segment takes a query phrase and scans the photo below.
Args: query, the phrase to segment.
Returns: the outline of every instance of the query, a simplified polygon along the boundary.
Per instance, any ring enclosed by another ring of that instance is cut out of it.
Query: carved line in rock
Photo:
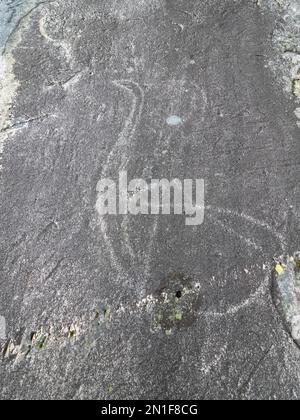
[[[117,165],[116,172],[118,173],[127,169],[131,159],[130,152],[132,152],[136,129],[140,121],[144,105],[144,92],[138,83],[130,80],[117,80],[112,82],[115,86],[128,93],[132,98],[132,106],[129,114],[125,121],[123,129],[119,135],[117,141],[108,156],[102,170],[102,178],[109,177],[116,163]],[[106,246],[110,253],[112,264],[116,269],[118,274],[127,277],[126,271],[117,255],[114,245],[108,233],[108,225],[105,217],[100,217],[100,226],[103,239]],[[125,246],[129,253],[130,258],[134,259],[135,253],[130,242],[128,231],[129,225],[129,217],[124,215],[123,222],[122,234]]]

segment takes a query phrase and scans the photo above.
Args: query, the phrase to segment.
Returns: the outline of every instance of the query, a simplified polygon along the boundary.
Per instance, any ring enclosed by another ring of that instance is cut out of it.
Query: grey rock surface
[[[300,263],[299,254],[288,259],[287,261],[283,260],[277,264],[274,275],[273,287],[272,291],[273,291],[274,302],[283,320],[288,332],[291,336],[291,337],[300,348]]]
[[[0,398],[8,399],[300,399],[300,354],[272,300],[273,259],[281,255],[292,255],[299,250],[300,157],[299,132],[295,112],[297,97],[283,91],[282,86],[295,86],[295,80],[282,63],[278,34],[295,34],[295,22],[284,19],[288,2],[240,0],[58,0],[56,1],[1,2],[1,70],[0,109],[1,140],[0,316],[5,318],[7,338],[1,341]],[[186,227],[183,216],[137,216],[100,218],[96,211],[97,183],[103,175],[117,179],[120,168],[126,169],[131,178],[204,178],[206,185],[205,223],[201,226]]]

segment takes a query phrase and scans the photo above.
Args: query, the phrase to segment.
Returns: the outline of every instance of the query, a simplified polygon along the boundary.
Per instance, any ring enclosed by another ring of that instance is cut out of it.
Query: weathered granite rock
[[[24,10],[11,3],[13,16],[1,18],[1,28],[11,27],[1,59],[1,97],[0,314],[6,322],[6,340],[1,340],[0,395],[3,399],[193,398],[201,399],[300,399],[300,354],[286,330],[272,299],[273,257],[292,254],[299,249],[299,129],[295,115],[295,99],[285,95],[279,82],[283,78],[269,67],[280,58],[272,35],[282,23],[280,10],[262,7],[252,0],[59,0],[23,3]],[[121,168],[132,178],[204,178],[206,185],[205,223],[201,226],[186,227],[183,216],[157,216],[99,217],[96,211],[97,183],[103,175],[116,179]]]
[[[296,253],[295,256],[286,259],[282,258],[278,264],[275,271],[274,276],[273,293],[275,305],[276,305],[287,329],[292,338],[299,347],[300,349],[300,264],[299,253]]]
[[[293,97],[296,103],[295,115],[300,120],[300,8],[300,4],[298,0],[268,0],[265,5],[280,13],[281,18],[278,22],[273,35],[273,43],[278,53],[269,60],[269,65],[274,75],[288,94]],[[300,127],[300,121],[297,123]]]

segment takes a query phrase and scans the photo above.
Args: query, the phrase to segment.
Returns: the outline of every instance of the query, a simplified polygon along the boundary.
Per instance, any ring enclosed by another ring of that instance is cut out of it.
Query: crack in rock
[[[67,321],[54,325],[45,325],[38,328],[34,331],[29,330],[25,328],[15,333],[13,337],[8,338],[1,350],[2,356],[5,359],[16,363],[49,347],[62,347],[74,343],[81,338],[90,334],[94,337],[101,331],[101,326],[106,325],[107,327],[111,324],[120,320],[125,316],[132,316],[136,314],[144,312],[154,317],[153,333],[158,330],[165,329],[167,334],[172,332],[172,328],[182,326],[189,326],[196,318],[194,311],[198,305],[200,287],[198,283],[194,285],[190,284],[174,292],[171,290],[165,290],[156,294],[151,294],[140,300],[129,304],[121,304],[115,307],[107,305],[102,309],[89,311],[67,322]],[[163,318],[156,324],[158,314],[162,314]]]

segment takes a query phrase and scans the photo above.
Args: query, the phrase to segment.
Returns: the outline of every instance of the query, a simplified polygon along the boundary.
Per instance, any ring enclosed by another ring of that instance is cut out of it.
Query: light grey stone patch
[[[298,252],[295,256],[284,259],[280,259],[275,270],[273,293],[274,302],[278,310],[289,333],[296,344],[300,347],[300,255]]]
[[[0,316],[0,340],[5,340],[6,338],[6,321],[4,317],[2,316]]]
[[[300,101],[300,5],[299,0],[268,0],[267,2],[260,5],[269,7],[274,11],[278,12],[281,18],[278,22],[273,35],[273,43],[278,55],[272,58],[268,64],[274,75],[283,87],[286,92],[295,100],[297,108],[295,112],[296,116],[300,120],[299,111]],[[300,121],[296,122],[300,128]]]
[[[11,121],[11,109],[19,84],[18,80],[16,79],[13,71],[15,62],[12,52],[22,40],[22,32],[28,23],[32,13],[40,6],[47,2],[42,2],[38,3],[37,0],[30,0],[23,2],[19,2],[13,0],[9,2],[5,1],[0,4],[0,90],[0,175],[2,171],[2,157],[5,145],[10,133],[13,133],[25,126],[14,126]]]
[[[170,126],[179,126],[183,124],[183,119],[179,116],[175,115],[171,115],[171,116],[167,118],[167,124]]]

